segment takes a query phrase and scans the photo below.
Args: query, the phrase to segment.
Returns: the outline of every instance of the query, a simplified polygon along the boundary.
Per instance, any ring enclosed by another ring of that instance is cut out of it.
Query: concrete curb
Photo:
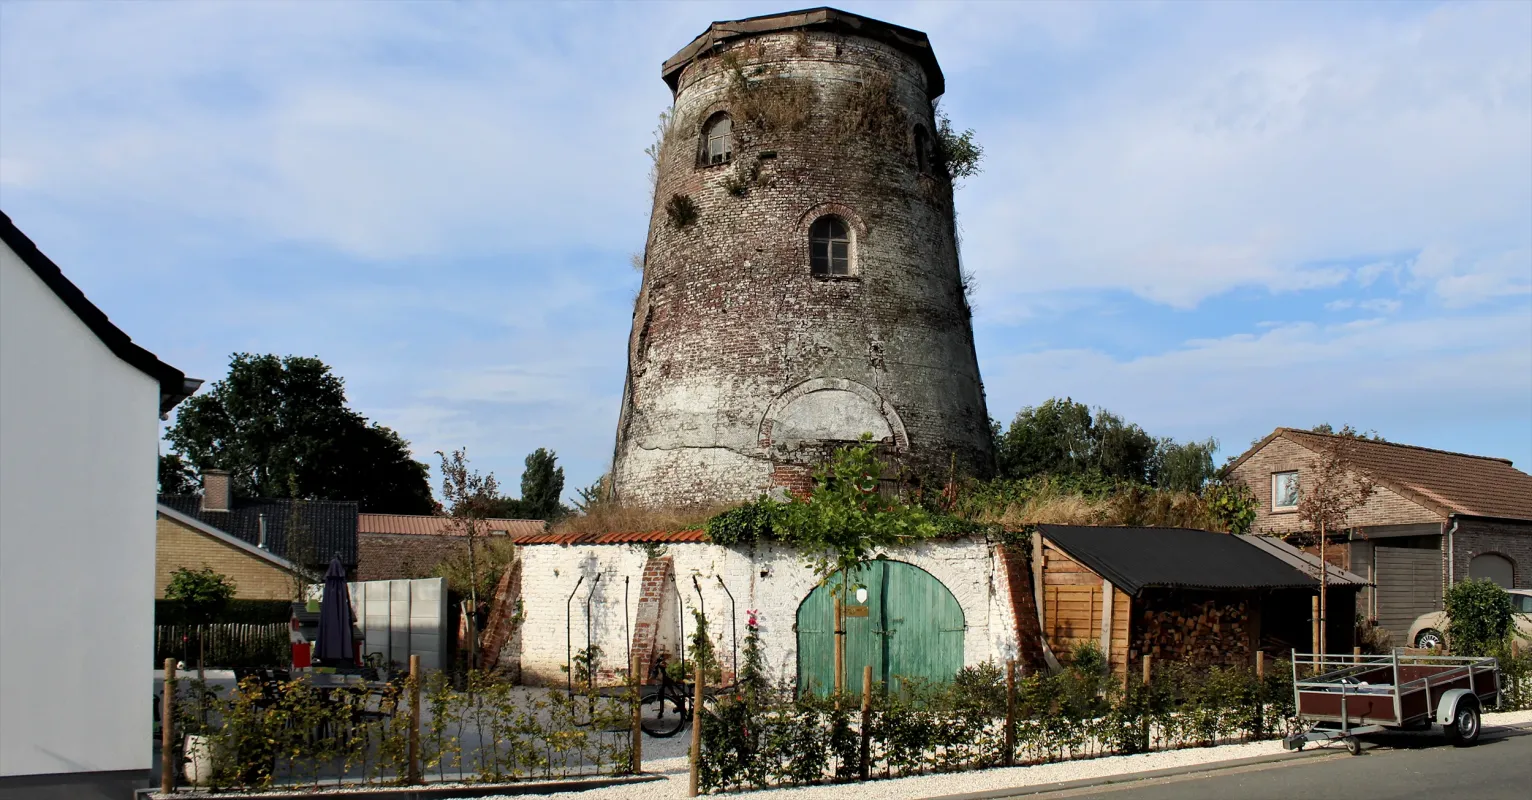
[[[1199,773],[1211,773],[1249,766],[1305,759],[1319,759],[1349,755],[1344,749],[1326,748],[1311,748],[1299,751],[1288,751],[1267,755],[1188,765],[1066,781],[956,794],[931,796],[926,800],[995,800],[1053,793],[1086,788],[1136,782]],[[1506,725],[1495,725],[1494,729],[1522,732],[1532,731],[1532,722]],[[1493,729],[1486,729],[1485,734],[1489,734]]]
[[[310,790],[284,791],[280,790],[245,794],[232,792],[212,793],[196,791],[179,791],[172,795],[160,795],[157,788],[139,790],[135,794],[136,800],[150,800],[154,798],[174,798],[178,800],[197,800],[201,798],[217,798],[267,800],[447,800],[455,798],[476,798],[513,795],[574,793],[603,788],[664,780],[664,776],[656,774],[553,781],[528,781],[491,784],[472,784],[449,786],[382,786],[327,789],[317,792]]]

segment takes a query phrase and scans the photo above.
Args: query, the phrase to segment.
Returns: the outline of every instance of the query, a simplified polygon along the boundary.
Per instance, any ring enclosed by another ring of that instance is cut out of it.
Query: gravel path
[[[903,778],[873,782],[872,786],[854,783],[737,793],[733,797],[758,797],[764,800],[827,800],[874,794],[881,800],[904,800],[1111,776],[1173,767],[1214,763],[1283,752],[1280,740],[1090,759],[1033,766]],[[664,774],[666,781],[588,791],[577,794],[519,795],[517,800],[531,800],[539,797],[587,800],[644,800],[687,797],[689,730],[670,740],[644,739],[645,772]],[[1486,727],[1532,724],[1532,711],[1486,713],[1482,719]]]

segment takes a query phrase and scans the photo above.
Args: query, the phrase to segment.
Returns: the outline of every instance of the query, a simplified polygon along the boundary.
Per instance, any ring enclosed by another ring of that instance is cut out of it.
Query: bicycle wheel
[[[640,710],[640,726],[645,733],[654,738],[670,738],[685,728],[689,720],[684,700],[680,699],[673,694],[660,691],[652,691],[641,697]]]

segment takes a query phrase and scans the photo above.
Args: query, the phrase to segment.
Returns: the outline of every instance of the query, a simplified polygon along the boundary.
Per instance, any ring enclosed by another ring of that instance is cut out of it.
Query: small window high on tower
[[[931,157],[930,138],[924,125],[916,125],[914,129],[914,147],[918,172],[924,174],[931,172]]]
[[[831,276],[845,276],[851,274],[851,240],[848,225],[837,216],[825,216],[815,220],[810,229],[810,250],[812,271],[814,275]]]
[[[732,157],[732,121],[727,113],[719,113],[710,119],[704,130],[704,164],[718,164],[730,161]]]

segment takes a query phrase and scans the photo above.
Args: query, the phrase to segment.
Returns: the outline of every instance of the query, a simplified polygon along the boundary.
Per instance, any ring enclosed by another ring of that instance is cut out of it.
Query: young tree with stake
[[[477,668],[478,648],[476,616],[479,606],[478,586],[481,581],[479,561],[476,550],[479,538],[485,534],[484,520],[491,516],[491,511],[499,495],[498,483],[493,473],[482,475],[470,469],[465,449],[454,450],[450,455],[437,450],[442,476],[441,489],[445,515],[449,518],[449,524],[443,527],[443,535],[463,535],[467,545],[470,607],[469,611],[470,641],[469,667]]]
[[[1317,533],[1321,572],[1319,594],[1319,641],[1315,643],[1318,652],[1323,655],[1327,650],[1327,610],[1328,564],[1326,557],[1328,533],[1348,528],[1349,513],[1367,503],[1375,491],[1375,484],[1369,477],[1355,469],[1355,441],[1347,438],[1330,438],[1321,445],[1309,465],[1307,489],[1301,489],[1298,507],[1299,518],[1310,524]]]

